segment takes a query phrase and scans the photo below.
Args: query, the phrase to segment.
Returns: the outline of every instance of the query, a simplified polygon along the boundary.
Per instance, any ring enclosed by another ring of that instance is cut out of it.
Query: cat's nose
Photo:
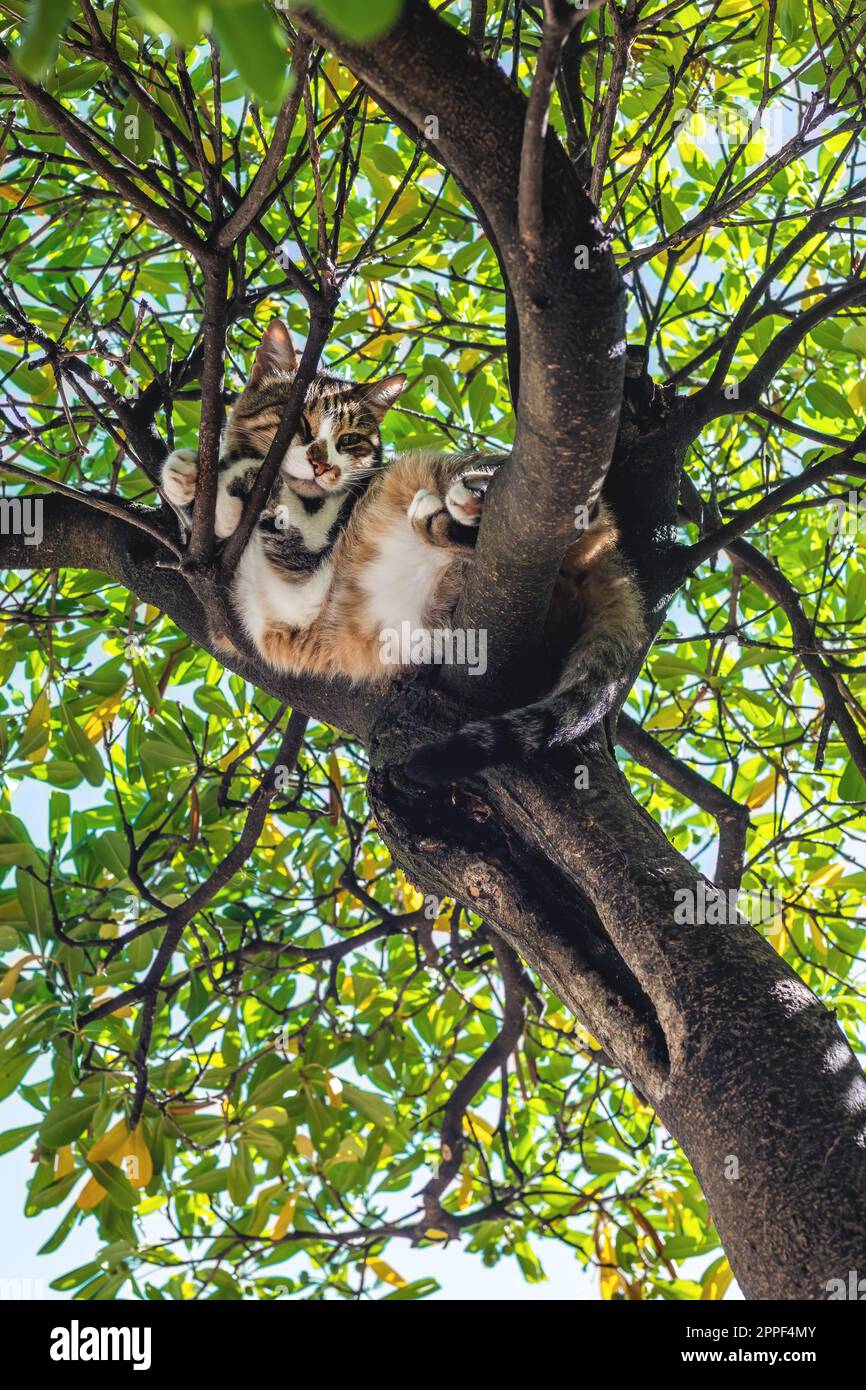
[[[318,476],[325,471],[328,465],[327,454],[327,445],[318,441],[316,441],[309,446],[307,450],[307,457],[313,468],[316,476]]]

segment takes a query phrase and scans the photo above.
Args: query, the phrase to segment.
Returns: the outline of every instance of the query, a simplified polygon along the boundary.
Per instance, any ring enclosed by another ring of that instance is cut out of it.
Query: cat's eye
[[[299,423],[299,427],[303,443],[306,444],[310,443],[312,439],[312,430],[306,416],[302,415]]]
[[[340,437],[338,446],[340,449],[349,448],[354,448],[363,445],[367,442],[363,436],[357,433],[348,432]]]

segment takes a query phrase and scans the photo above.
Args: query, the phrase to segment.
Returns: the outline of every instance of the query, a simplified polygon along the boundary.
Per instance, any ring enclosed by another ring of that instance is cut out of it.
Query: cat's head
[[[406,384],[402,373],[375,382],[359,384],[342,380],[324,372],[317,375],[309,387],[299,429],[288,448],[281,466],[285,482],[301,496],[315,497],[342,492],[368,478],[382,460],[380,422]],[[299,361],[288,330],[280,320],[271,321],[258,347],[249,381],[233,408],[226,427],[224,451],[264,457],[277,430]]]

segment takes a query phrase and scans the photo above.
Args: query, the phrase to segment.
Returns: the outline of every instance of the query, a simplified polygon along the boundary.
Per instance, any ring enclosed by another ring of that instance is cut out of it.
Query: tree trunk
[[[371,741],[374,767],[368,787],[378,826],[397,860],[418,885],[468,904],[527,961],[587,1027],[663,1120],[695,1168],[732,1268],[746,1297],[761,1299],[826,1299],[829,1281],[866,1267],[866,1080],[836,1020],[754,928],[739,920],[703,925],[677,924],[674,915],[674,890],[696,888],[700,877],[634,800],[606,747],[596,744],[559,758],[557,765],[492,770],[479,785],[433,798],[410,787],[398,769],[424,724],[436,729],[442,713],[413,693],[401,696],[379,720]],[[587,766],[590,788],[576,791],[566,770],[575,762]]]

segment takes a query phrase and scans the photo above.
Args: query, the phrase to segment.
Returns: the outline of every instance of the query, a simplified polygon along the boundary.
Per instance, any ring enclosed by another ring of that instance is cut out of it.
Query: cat
[[[251,640],[270,666],[295,673],[315,673],[382,688],[404,668],[383,660],[383,632],[448,630],[477,538],[486,487],[505,458],[480,454],[406,452],[383,465],[380,425],[406,384],[402,373],[362,385],[321,372],[309,387],[299,430],[288,449],[269,500],[239,562],[232,589],[233,607]],[[529,706],[469,723],[450,738],[414,751],[405,770],[417,781],[432,785],[461,780],[486,766],[513,758],[529,758],[548,746],[576,738],[597,721],[645,640],[641,598],[636,582],[618,550],[615,520],[601,501],[591,521],[563,558],[546,626],[546,639],[561,669],[553,690]],[[298,360],[287,328],[275,319],[262,336],[248,384],[232,409],[222,440],[215,531],[224,540],[236,529],[246,497],[278,425]],[[162,492],[186,520],[195,494],[196,453],[181,449],[168,456],[162,469]]]

